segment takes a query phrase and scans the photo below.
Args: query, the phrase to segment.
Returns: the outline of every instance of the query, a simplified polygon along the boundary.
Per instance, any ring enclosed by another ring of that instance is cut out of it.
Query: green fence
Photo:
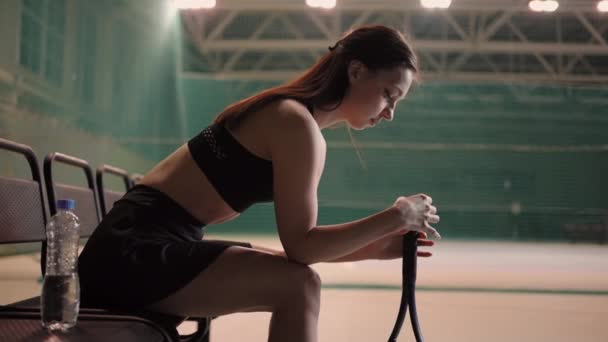
[[[328,224],[357,219],[389,206],[397,196],[424,192],[433,196],[443,220],[437,226],[446,238],[552,241],[570,239],[583,240],[602,241],[606,240],[605,229],[608,217],[607,179],[600,171],[608,169],[608,99],[608,90],[550,86],[494,84],[454,84],[446,82],[423,83],[415,88],[407,99],[398,107],[395,120],[362,132],[353,132],[356,141],[354,146],[344,128],[324,131],[328,144],[327,162],[319,191],[319,224]],[[184,79],[184,86],[190,134],[207,124],[228,102],[270,85],[265,83]],[[226,231],[237,233],[267,233],[276,231],[272,205],[261,204],[236,220],[210,229],[215,232]],[[356,147],[361,152],[363,163],[357,158]]]

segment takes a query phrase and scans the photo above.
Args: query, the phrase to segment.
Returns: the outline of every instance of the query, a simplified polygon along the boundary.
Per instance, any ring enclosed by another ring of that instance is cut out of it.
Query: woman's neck
[[[340,123],[345,121],[345,120],[336,109],[330,111],[326,111],[319,108],[315,106],[312,114],[320,129],[324,129],[330,127],[332,127]]]

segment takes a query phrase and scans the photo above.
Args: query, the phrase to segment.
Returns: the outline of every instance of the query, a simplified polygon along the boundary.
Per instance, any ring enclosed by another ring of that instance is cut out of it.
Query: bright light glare
[[[558,2],[554,0],[534,0],[529,2],[529,6],[531,10],[538,12],[552,12],[556,11],[559,6]]]
[[[311,7],[316,8],[331,9],[336,7],[336,0],[306,0],[306,4]]]
[[[603,0],[598,2],[597,7],[598,11],[603,12],[608,12],[608,0]]]
[[[181,9],[208,9],[216,7],[216,0],[171,0],[171,4],[174,8]]]
[[[421,0],[421,5],[426,8],[435,8],[446,9],[450,7],[452,1],[450,0]]]

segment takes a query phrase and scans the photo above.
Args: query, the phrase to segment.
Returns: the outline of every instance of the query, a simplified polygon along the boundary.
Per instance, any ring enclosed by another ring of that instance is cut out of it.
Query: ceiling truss
[[[446,11],[430,11],[410,4],[398,6],[395,1],[379,1],[374,7],[363,1],[349,1],[341,5],[339,10],[317,11],[291,1],[252,1],[242,4],[229,1],[212,11],[184,11],[181,15],[185,39],[182,72],[185,77],[248,80],[285,80],[311,65],[350,28],[373,23],[385,24],[399,29],[408,36],[419,56],[425,79],[437,79],[460,82],[498,81],[505,82],[539,82],[608,85],[608,15],[597,13],[592,6],[562,6],[559,12],[548,14],[531,13],[520,1],[514,1],[512,6],[489,1],[474,5],[472,1],[460,2],[460,6]]]

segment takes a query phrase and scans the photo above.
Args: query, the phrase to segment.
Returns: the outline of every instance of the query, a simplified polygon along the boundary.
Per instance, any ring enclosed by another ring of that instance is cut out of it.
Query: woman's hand
[[[432,205],[432,199],[430,196],[423,194],[419,194],[407,197],[399,197],[393,205],[393,208],[398,209],[402,225],[397,232],[399,234],[403,234],[408,231],[414,231],[423,232],[435,239],[441,239],[441,236],[436,229],[431,226],[430,223],[438,223],[440,219],[437,213],[437,208]]]
[[[406,233],[399,233],[397,234],[393,234],[376,241],[368,246],[369,250],[373,259],[387,260],[399,258],[403,257],[403,235]],[[417,246],[423,246],[430,247],[434,245],[433,241],[427,239],[426,233],[422,232],[418,232]],[[416,256],[423,257],[428,257],[432,256],[432,252],[422,251],[418,251]]]

